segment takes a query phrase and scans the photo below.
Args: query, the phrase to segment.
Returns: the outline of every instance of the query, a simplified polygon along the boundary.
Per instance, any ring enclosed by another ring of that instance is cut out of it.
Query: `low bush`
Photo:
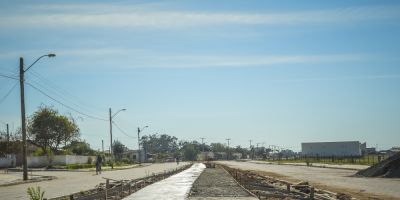
[[[66,164],[66,169],[80,169],[89,168],[93,168],[96,166],[93,164],[68,164],[67,166]]]

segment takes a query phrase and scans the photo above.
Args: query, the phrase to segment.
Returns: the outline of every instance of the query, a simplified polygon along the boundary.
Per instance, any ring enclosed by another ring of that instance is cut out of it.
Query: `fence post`
[[[290,184],[288,183],[286,184],[287,188],[287,191],[290,192],[291,188]]]
[[[121,192],[120,196],[123,197],[123,181],[121,181]]]
[[[131,183],[130,181],[128,185],[129,187],[129,194],[131,194]]]
[[[310,187],[310,200],[313,200],[314,198],[314,187]]]
[[[105,194],[105,199],[107,200],[108,196],[107,192],[109,185],[109,179],[106,180]]]
[[[138,186],[136,185],[138,185],[136,181],[135,183],[135,187],[134,191],[136,192],[138,190]]]

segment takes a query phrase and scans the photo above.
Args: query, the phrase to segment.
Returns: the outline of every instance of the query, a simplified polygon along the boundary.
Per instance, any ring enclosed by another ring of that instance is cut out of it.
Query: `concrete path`
[[[356,170],[340,169],[322,168],[301,166],[266,164],[259,164],[248,162],[222,161],[218,161],[217,163],[225,164],[230,167],[248,170],[262,171],[273,176],[278,176],[279,178],[291,181],[307,181],[320,188],[327,189],[336,192],[348,192],[365,198],[374,197],[381,199],[400,199],[400,178],[375,178],[351,177],[357,172]]]
[[[28,199],[26,192],[28,187],[33,187],[40,186],[45,192],[45,198],[52,198],[70,194],[91,189],[100,183],[104,183],[106,181],[102,177],[118,180],[127,180],[145,177],[146,175],[150,175],[153,173],[160,173],[166,170],[171,170],[188,163],[181,163],[179,166],[175,163],[162,163],[158,164],[153,164],[148,166],[116,171],[105,171],[100,175],[96,175],[95,172],[80,172],[58,171],[49,171],[33,172],[33,174],[45,176],[56,176],[54,180],[31,183],[9,186],[0,187],[0,200],[19,199]],[[13,172],[13,173],[18,173],[11,176],[18,176],[22,177],[22,173]]]
[[[202,172],[205,168],[205,165],[201,163],[195,163],[192,167],[184,171],[174,175],[166,179],[160,181],[148,186],[129,196],[123,199],[128,200],[158,200],[162,199],[167,200],[184,199],[187,197],[191,187],[193,183]]]

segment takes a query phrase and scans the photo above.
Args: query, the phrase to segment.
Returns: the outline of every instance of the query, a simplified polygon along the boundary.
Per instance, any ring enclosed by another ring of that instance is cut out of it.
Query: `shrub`
[[[89,168],[93,168],[96,166],[93,164],[69,164],[68,166],[67,164],[67,169],[78,169]]]
[[[92,164],[93,162],[93,158],[89,156],[87,162],[87,164]]]
[[[132,162],[127,158],[123,158],[121,161],[121,162],[126,164],[130,164]]]

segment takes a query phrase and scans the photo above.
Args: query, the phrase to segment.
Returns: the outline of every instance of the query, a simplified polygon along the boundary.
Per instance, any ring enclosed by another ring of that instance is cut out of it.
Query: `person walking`
[[[102,157],[99,155],[97,155],[96,162],[96,175],[101,174],[101,169],[102,161]]]

